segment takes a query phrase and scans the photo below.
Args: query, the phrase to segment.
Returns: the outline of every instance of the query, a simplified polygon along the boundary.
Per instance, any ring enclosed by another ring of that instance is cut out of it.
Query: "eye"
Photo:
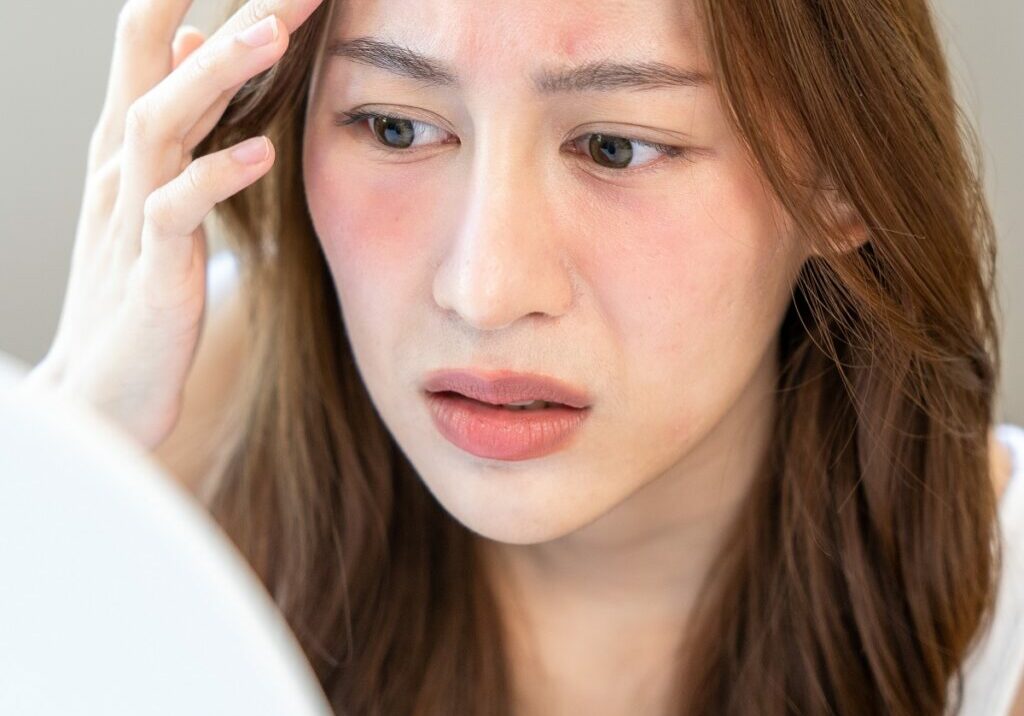
[[[643,171],[652,165],[660,164],[658,157],[670,159],[678,157],[689,158],[687,148],[644,141],[638,139],[600,133],[589,133],[572,140],[569,144],[576,148],[581,140],[587,140],[585,153],[601,168],[617,174],[630,174],[635,169]],[[432,132],[443,136],[446,132],[431,124],[384,112],[346,112],[338,113],[335,122],[337,126],[346,126],[369,120],[368,127],[376,141],[386,152],[401,152],[417,145],[416,140],[425,135],[428,139]],[[653,157],[652,161],[633,161],[638,157]],[[422,135],[416,128],[423,128]]]
[[[432,131],[441,135],[446,133],[431,124],[395,115],[384,113],[354,112],[341,112],[335,123],[339,126],[347,126],[369,119],[368,127],[376,140],[388,150],[400,151],[414,146],[419,136],[418,128],[422,128],[425,136],[429,138]],[[341,115],[348,118],[341,120]]]
[[[586,155],[602,168],[621,173],[626,169],[644,168],[654,164],[659,157],[673,158],[686,155],[686,148],[643,141],[637,139],[599,133],[584,134],[571,142],[572,146],[577,146],[581,140],[585,140]],[[651,156],[651,162],[642,160]],[[631,164],[638,156],[641,160]]]

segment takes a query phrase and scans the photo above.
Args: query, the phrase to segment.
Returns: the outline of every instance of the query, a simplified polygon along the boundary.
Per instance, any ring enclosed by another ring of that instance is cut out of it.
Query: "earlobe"
[[[848,201],[840,197],[834,189],[825,190],[825,198],[828,216],[832,217],[837,234],[830,243],[832,249],[839,253],[847,253],[857,250],[868,241],[869,236],[866,224],[854,206]],[[821,251],[816,248],[811,252],[815,255],[821,255]]]
[[[854,208],[844,201],[838,209],[839,225],[841,236],[841,240],[847,251],[852,251],[861,247],[868,239],[868,232],[865,223],[859,214]]]

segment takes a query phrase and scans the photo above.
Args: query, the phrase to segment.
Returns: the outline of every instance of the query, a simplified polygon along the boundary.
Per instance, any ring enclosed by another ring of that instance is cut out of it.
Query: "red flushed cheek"
[[[421,240],[429,229],[428,222],[439,199],[430,188],[397,176],[404,171],[393,168],[355,170],[353,161],[322,159],[327,153],[311,152],[312,158],[306,165],[306,189],[310,212],[319,238],[334,271],[340,274],[360,274],[386,280],[388,275],[404,266],[410,265],[414,254],[425,246]]]

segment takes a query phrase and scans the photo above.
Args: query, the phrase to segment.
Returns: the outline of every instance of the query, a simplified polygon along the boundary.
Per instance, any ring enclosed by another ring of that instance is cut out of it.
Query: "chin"
[[[547,521],[543,519],[525,522],[515,519],[509,519],[503,515],[495,515],[491,512],[471,519],[461,519],[458,515],[452,514],[453,517],[469,530],[484,538],[492,541],[510,545],[535,545],[556,540],[574,532],[577,526],[568,525],[562,520]]]
[[[579,486],[567,475],[542,470],[528,476],[469,471],[456,469],[417,470],[424,485],[448,514],[467,529],[486,539],[507,544],[530,545],[556,540],[577,530],[609,511],[613,506],[588,505],[581,502]]]
[[[485,522],[482,530],[474,530],[479,534],[489,539],[507,544],[524,545],[539,544],[559,539],[574,532],[586,522],[585,520],[577,522],[566,522],[566,515],[558,515],[557,519],[547,520],[537,520],[527,523],[514,521],[506,522]]]

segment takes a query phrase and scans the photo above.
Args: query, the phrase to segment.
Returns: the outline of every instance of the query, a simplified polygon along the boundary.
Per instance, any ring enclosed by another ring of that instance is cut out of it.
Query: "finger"
[[[194,105],[158,91],[164,83],[153,92],[164,97],[165,104],[150,103],[148,95],[133,103],[129,116],[135,119],[126,120],[124,163],[116,209],[123,225],[136,228],[136,232],[120,232],[123,237],[139,236],[142,227],[138,209],[150,193],[173,177],[188,153],[183,146],[169,147],[162,151],[158,132],[146,126],[161,122],[173,122],[172,108],[194,111]],[[240,44],[235,29],[253,30],[260,21],[269,19],[276,9],[281,11],[278,20],[278,39],[269,45],[251,52],[257,63],[256,68],[241,72],[241,78],[228,86],[239,84],[276,61],[287,46],[288,28],[298,28],[324,0],[255,0],[244,6],[211,36],[165,83],[182,88],[185,77],[215,57],[213,48],[228,48],[236,54]],[[238,70],[239,63],[220,64],[216,74],[231,77],[233,70]],[[219,95],[215,96],[205,95],[206,106],[192,122],[199,122]],[[137,240],[119,247],[131,257],[138,254]],[[193,80],[192,87],[201,93],[210,91],[209,83]],[[184,140],[188,131],[179,120],[177,126],[178,138]],[[142,151],[128,151],[128,144],[136,144]],[[272,57],[261,56],[261,51]],[[270,61],[259,64],[261,59]]]
[[[223,100],[228,88],[223,86],[224,78],[228,79],[231,92],[227,96],[228,101],[246,81],[269,66],[264,64],[244,69],[250,58],[244,50],[252,48],[240,46],[239,37],[273,18],[275,38],[266,48],[274,47],[279,50],[273,60],[280,59],[287,48],[289,35],[297,29],[323,0],[265,0],[261,2],[249,2],[236,12],[206,42],[205,47],[194,55],[195,67],[189,67],[192,62],[184,62],[182,69],[188,68],[189,72],[172,75],[153,92],[161,117],[165,118],[171,131],[180,139],[190,132],[215,103]],[[208,78],[219,85],[215,87],[205,84],[189,95],[183,93],[193,88],[194,84],[206,82]]]
[[[275,155],[272,143],[264,137],[256,137],[234,146],[196,159],[175,179],[152,194],[145,201],[140,262],[144,271],[155,283],[149,295],[153,308],[173,307],[173,302],[180,299],[175,290],[186,280],[193,266],[195,251],[193,236],[214,206],[258,180],[272,166]]]
[[[155,143],[171,141],[179,144],[210,107],[220,99],[227,90],[239,86],[255,75],[273,65],[286,51],[290,39],[276,16],[270,16],[238,35],[212,38],[182,63],[182,65],[142,99],[145,108],[152,112],[154,121],[146,127],[152,130],[151,140]]]
[[[261,3],[249,2],[238,10],[227,22],[212,35],[210,39],[218,38],[224,35],[235,34],[255,24],[271,14],[276,16],[284,27],[284,32],[291,34],[301,26],[323,2],[323,0],[268,0]],[[209,133],[223,114],[231,100],[244,83],[239,83],[228,90],[209,108],[195,126],[191,128],[185,141],[185,152],[191,152]]]
[[[108,89],[113,109],[122,109],[116,115],[123,115],[129,105],[163,79],[170,71],[171,60],[170,49],[173,38],[191,4],[191,0],[127,0],[119,13],[111,79]]]
[[[226,110],[231,100],[242,86],[238,85],[225,92],[196,124],[183,141],[183,149],[187,154],[191,154],[199,143],[210,133]]]
[[[183,159],[187,154],[184,141],[188,133],[225,92],[270,66],[282,56],[288,44],[288,37],[276,17],[271,16],[241,34],[210,39],[159,85],[131,106],[126,126],[117,209],[123,210],[130,224],[132,215],[139,221],[137,207],[141,207],[149,195],[179,173]],[[121,249],[130,253],[138,248],[127,244]],[[138,235],[130,230],[126,236]]]
[[[191,0],[128,0],[119,16],[118,33],[107,96],[90,150],[90,166],[100,166],[123,141],[128,108],[171,71],[172,65],[170,46],[174,33],[191,4]],[[231,16],[210,38],[233,35],[272,14],[277,15],[288,33],[294,32],[324,0],[250,0]]]
[[[97,132],[101,135],[95,146],[95,164],[99,164],[119,146],[123,135],[125,116],[130,105],[164,78],[171,70],[171,42],[191,4],[191,0],[127,0],[119,13],[107,92]]]
[[[323,0],[267,0],[257,1],[251,0],[234,13],[210,38],[222,36],[233,35],[255,24],[264,18],[272,14],[277,16],[283,23],[287,33],[291,33],[304,23],[318,6],[322,4]]]
[[[176,68],[180,66],[182,62],[204,43],[206,39],[205,35],[195,27],[187,25],[183,25],[178,30],[174,38],[172,45],[172,68]]]

